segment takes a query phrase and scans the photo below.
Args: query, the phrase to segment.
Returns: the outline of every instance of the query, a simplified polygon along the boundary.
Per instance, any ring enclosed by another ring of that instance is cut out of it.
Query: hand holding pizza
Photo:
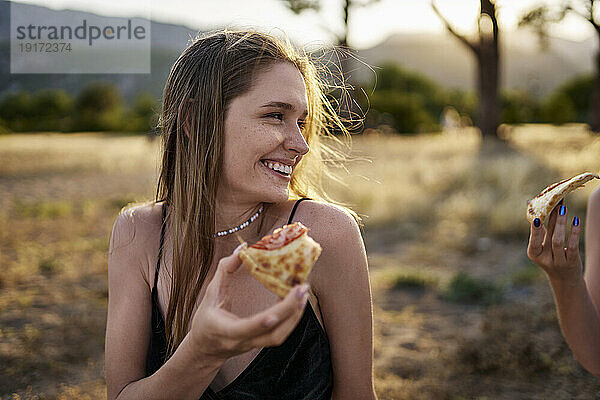
[[[547,229],[541,222],[539,218],[534,219],[531,223],[529,243],[527,251],[527,254],[531,261],[542,267],[551,280],[559,280],[565,282],[575,282],[581,278],[582,270],[582,262],[579,251],[578,245],[581,232],[581,227],[578,216],[573,219],[569,236],[565,248],[565,239],[567,220],[567,210],[565,205],[560,202],[553,210],[550,214]]]
[[[284,299],[271,307],[255,315],[245,318],[240,318],[231,312],[231,298],[230,287],[232,274],[240,267],[241,261],[238,255],[239,251],[247,245],[243,244],[236,249],[233,254],[219,261],[215,275],[207,287],[206,293],[192,320],[191,339],[203,356],[219,361],[224,361],[229,358],[257,347],[267,347],[281,345],[293,330],[302,316],[308,296],[308,284],[299,285],[289,292]]]
[[[575,217],[572,222],[571,231],[565,248],[565,238],[567,221],[566,210],[563,200],[566,195],[594,179],[600,179],[599,175],[588,172],[584,172],[567,179],[562,180],[547,187],[535,198],[527,202],[527,218],[531,225],[529,243],[527,253],[529,258],[538,265],[543,268],[551,280],[569,281],[574,282],[582,276],[582,263],[579,252],[578,246],[581,230],[579,218]],[[543,223],[549,215],[548,228],[544,227]]]

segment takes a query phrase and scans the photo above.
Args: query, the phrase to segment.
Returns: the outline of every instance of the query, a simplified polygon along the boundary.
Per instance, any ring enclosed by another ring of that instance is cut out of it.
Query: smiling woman
[[[124,210],[114,223],[109,252],[109,300],[106,339],[106,374],[108,399],[269,399],[374,399],[372,368],[373,363],[372,314],[366,256],[361,234],[352,212],[330,202],[319,181],[323,172],[322,153],[332,153],[321,141],[333,127],[345,133],[345,128],[327,101],[316,69],[307,55],[300,55],[289,43],[255,31],[221,31],[194,40],[174,64],[165,87],[160,123],[163,149],[162,163],[155,202]],[[251,243],[292,221],[303,222],[323,250],[306,283],[295,287],[283,300],[267,290],[244,269],[235,250],[240,237]]]

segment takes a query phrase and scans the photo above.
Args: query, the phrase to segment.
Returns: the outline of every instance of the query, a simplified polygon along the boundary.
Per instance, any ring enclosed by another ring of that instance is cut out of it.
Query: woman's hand
[[[579,219],[575,217],[571,225],[571,229],[565,249],[565,237],[567,220],[566,207],[562,202],[555,208],[550,215],[547,229],[541,224],[539,219],[536,218],[531,225],[529,243],[527,251],[528,257],[545,271],[550,279],[566,282],[576,282],[581,279],[582,271],[582,261],[580,257],[578,246],[581,230]]]
[[[297,286],[281,301],[269,308],[255,315],[245,318],[241,318],[231,313],[231,303],[232,299],[230,291],[232,274],[240,267],[241,261],[237,254],[245,244],[239,246],[232,255],[224,258],[219,261],[215,275],[207,287],[205,295],[192,320],[191,339],[201,356],[221,362],[236,355],[244,353],[256,347],[267,347],[281,345],[293,330],[302,316],[308,296],[308,284]]]

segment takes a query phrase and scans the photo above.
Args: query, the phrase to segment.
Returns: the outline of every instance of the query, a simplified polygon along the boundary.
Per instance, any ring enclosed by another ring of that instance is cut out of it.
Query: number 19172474
[[[19,43],[20,52],[28,53],[55,52],[71,52],[71,42],[35,42],[33,43],[27,42],[25,43]]]

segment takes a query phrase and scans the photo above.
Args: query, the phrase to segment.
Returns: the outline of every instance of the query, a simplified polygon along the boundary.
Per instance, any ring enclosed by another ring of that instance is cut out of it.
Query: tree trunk
[[[590,127],[591,131],[596,133],[600,133],[600,52],[598,52],[595,59],[596,63],[596,76],[591,96],[590,102],[589,119]]]
[[[499,27],[496,14],[495,3],[490,0],[480,0],[479,42],[478,50],[476,54],[478,66],[478,87],[479,107],[478,111],[479,127],[484,138],[489,137],[497,138],[497,131],[499,124],[499,112],[500,108],[499,99],[499,71],[500,67],[499,44]],[[492,27],[486,25],[488,20]]]
[[[481,132],[484,137],[497,136],[497,131],[499,124],[499,109],[500,107],[498,98],[499,76],[499,60],[497,46],[491,39],[482,39],[477,53],[478,81],[477,86],[479,99],[478,112],[478,119]]]
[[[479,34],[478,41],[472,41],[465,36],[457,32],[439,10],[433,0],[432,5],[434,11],[444,23],[448,31],[472,52],[477,62],[477,85],[478,97],[477,124],[484,138],[498,138],[497,131],[499,124],[499,116],[500,104],[498,96],[499,92],[499,73],[500,69],[499,38],[499,27],[496,15],[495,1],[490,0],[480,0]]]
[[[344,13],[344,31],[343,35],[339,40],[339,41],[338,45],[342,47],[347,48],[348,46],[348,42],[349,20],[349,10],[351,6],[351,0],[345,0],[344,3],[343,9]]]

